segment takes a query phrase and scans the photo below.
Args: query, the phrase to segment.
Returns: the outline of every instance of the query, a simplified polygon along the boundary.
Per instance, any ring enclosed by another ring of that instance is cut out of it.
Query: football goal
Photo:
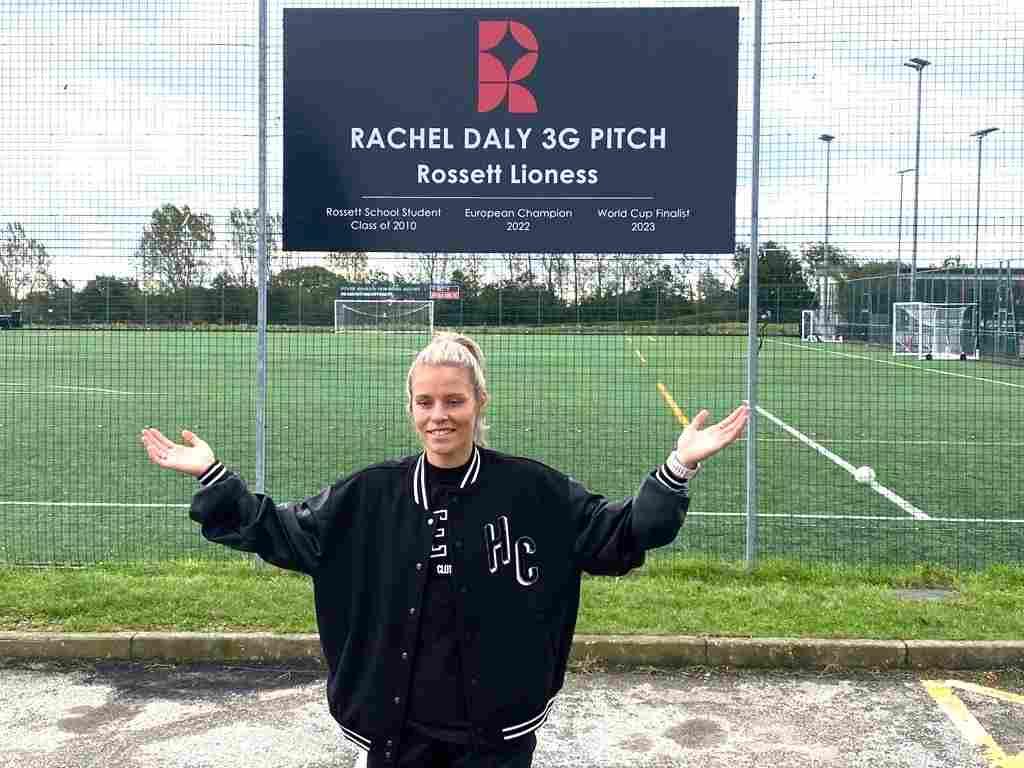
[[[839,332],[839,319],[836,313],[830,309],[819,309],[815,310],[803,310],[801,314],[801,340],[806,341],[838,343],[842,343],[844,339]]]
[[[392,333],[408,333],[425,334],[428,339],[433,336],[434,324],[433,300],[359,300],[337,299],[334,303],[334,314],[335,332],[374,331]]]
[[[948,359],[977,360],[979,356],[976,326],[977,304],[939,304],[920,302],[900,302],[893,304],[892,350],[894,355],[912,355],[922,359]]]

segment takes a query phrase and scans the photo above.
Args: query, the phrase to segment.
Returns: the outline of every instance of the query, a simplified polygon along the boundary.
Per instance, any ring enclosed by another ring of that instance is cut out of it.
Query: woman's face
[[[467,462],[472,452],[475,421],[484,404],[476,400],[470,370],[448,365],[429,365],[421,364],[414,369],[412,380],[412,417],[430,464],[439,467],[457,467]]]

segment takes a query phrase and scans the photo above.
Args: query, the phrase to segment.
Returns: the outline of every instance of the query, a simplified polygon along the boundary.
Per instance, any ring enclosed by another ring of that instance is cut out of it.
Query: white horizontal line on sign
[[[413,195],[363,195],[361,199],[396,199],[419,200],[550,200],[554,201],[571,200],[654,200],[655,196],[435,196]]]

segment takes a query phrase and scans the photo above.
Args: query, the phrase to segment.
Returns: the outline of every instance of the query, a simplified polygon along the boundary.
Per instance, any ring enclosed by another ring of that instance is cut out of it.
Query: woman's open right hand
[[[161,467],[170,469],[199,478],[216,460],[213,452],[209,445],[195,434],[185,429],[181,433],[184,444],[174,443],[155,428],[148,427],[143,429],[140,437],[151,462]]]

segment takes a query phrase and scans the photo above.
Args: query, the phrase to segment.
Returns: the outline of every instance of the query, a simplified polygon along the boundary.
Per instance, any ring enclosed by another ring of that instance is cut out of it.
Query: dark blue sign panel
[[[738,11],[734,8],[664,9],[285,10],[284,125],[284,249],[291,250],[546,252],[733,252],[735,222]]]

